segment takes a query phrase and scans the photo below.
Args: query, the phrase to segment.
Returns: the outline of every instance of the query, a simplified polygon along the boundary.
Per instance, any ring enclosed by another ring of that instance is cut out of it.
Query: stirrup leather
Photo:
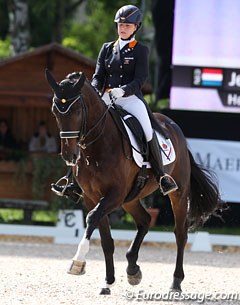
[[[160,189],[164,196],[168,194],[177,190],[178,188],[178,187],[175,181],[172,176],[169,176],[171,175],[165,173],[164,175],[160,177],[159,184]],[[166,177],[170,179],[175,186],[173,187],[168,190],[164,190],[162,184],[162,179],[165,178],[166,178]]]
[[[51,190],[55,193],[60,196],[64,196],[65,191],[69,183],[69,178],[66,176],[62,177],[53,185],[58,185],[62,180],[66,180],[66,182],[64,186],[63,184],[63,188],[61,192],[56,190],[57,189],[54,189],[52,185]]]

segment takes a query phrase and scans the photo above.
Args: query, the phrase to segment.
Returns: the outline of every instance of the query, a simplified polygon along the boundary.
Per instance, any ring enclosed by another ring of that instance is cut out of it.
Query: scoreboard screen
[[[173,65],[171,94],[170,97],[170,109],[206,111],[233,112],[240,112],[240,8],[240,0],[205,0],[197,1],[175,0],[173,46],[173,56],[172,61]]]

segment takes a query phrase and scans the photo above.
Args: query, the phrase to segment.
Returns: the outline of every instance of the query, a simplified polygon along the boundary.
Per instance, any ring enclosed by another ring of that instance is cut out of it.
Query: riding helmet
[[[121,7],[117,12],[114,19],[114,22],[119,23],[124,23],[135,24],[137,25],[137,29],[139,29],[142,23],[142,13],[140,10],[140,9],[133,5],[126,5],[122,7]]]

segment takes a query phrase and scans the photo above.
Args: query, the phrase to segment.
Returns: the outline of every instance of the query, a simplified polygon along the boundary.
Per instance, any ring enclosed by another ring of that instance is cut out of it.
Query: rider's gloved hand
[[[111,99],[112,97],[113,101],[117,100],[118,98],[123,97],[123,96],[125,93],[125,91],[121,88],[114,88],[109,92]]]

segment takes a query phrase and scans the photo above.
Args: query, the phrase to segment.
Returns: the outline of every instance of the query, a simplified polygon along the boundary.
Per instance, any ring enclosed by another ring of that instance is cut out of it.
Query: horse
[[[140,267],[137,263],[139,250],[144,238],[148,231],[151,218],[141,203],[140,200],[158,189],[159,185],[151,168],[147,169],[148,175],[148,181],[136,197],[128,201],[124,200],[130,192],[140,168],[130,157],[132,151],[126,139],[120,131],[109,110],[111,106],[107,106],[82,72],[72,73],[58,83],[51,72],[46,69],[46,78],[54,94],[51,109],[60,131],[61,145],[61,156],[68,166],[72,167],[73,174],[82,191],[84,203],[88,211],[86,218],[86,229],[71,263],[68,273],[78,275],[85,274],[86,256],[89,250],[90,240],[93,232],[98,226],[106,267],[105,283],[100,288],[100,294],[111,294],[110,289],[115,282],[113,253],[114,255],[114,242],[111,235],[108,216],[113,211],[121,207],[134,218],[137,232],[135,237],[126,253],[127,267],[126,271],[129,284],[136,285],[140,283],[142,276]],[[156,129],[162,130],[162,125],[167,130],[176,153],[175,161],[163,167],[165,172],[172,176],[178,185],[178,189],[168,195],[170,200],[174,216],[174,232],[176,240],[177,250],[176,263],[172,283],[170,287],[171,291],[181,291],[181,284],[184,278],[183,259],[189,225],[197,226],[202,224],[218,209],[220,198],[217,182],[211,172],[196,163],[189,149],[183,133],[178,125],[168,117],[159,113],[153,113]]]

